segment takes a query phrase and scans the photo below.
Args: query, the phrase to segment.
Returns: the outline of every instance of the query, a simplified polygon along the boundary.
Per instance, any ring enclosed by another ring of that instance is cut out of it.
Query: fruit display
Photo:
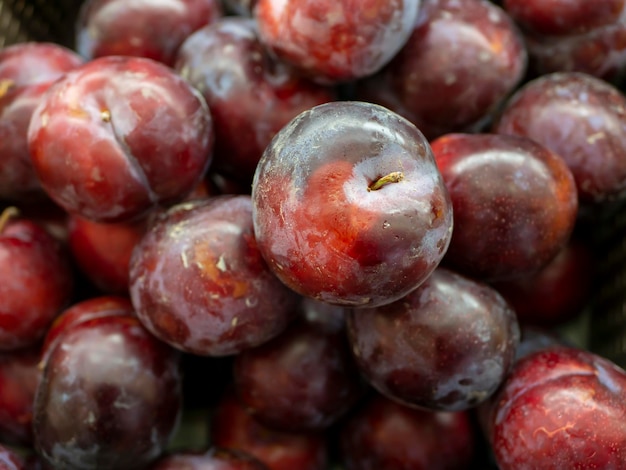
[[[0,0],[0,470],[472,470],[623,470],[626,462],[626,314],[626,89],[622,77],[626,64],[626,4],[625,0],[61,0],[45,2]]]

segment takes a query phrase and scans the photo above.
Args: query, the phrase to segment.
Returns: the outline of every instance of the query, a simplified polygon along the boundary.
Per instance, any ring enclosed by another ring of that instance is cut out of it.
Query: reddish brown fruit
[[[169,66],[173,66],[178,49],[184,40],[196,30],[215,21],[223,15],[220,0],[172,0],[165,2],[145,0],[89,0],[82,4],[76,27],[76,46],[81,55],[89,60],[100,57],[113,55],[143,57],[161,62]]]
[[[449,134],[432,142],[432,148],[453,202],[455,228],[445,262],[466,275],[484,280],[500,280],[526,276],[536,272],[548,264],[566,244],[576,221],[578,205],[575,183],[569,168],[561,157],[527,138],[486,134]]]
[[[42,338],[52,321],[70,301],[73,288],[73,276],[68,255],[60,243],[41,227],[27,219],[10,219],[15,208],[5,209],[0,219],[0,299],[0,350],[5,351],[33,345]]]
[[[339,82],[357,79],[378,72],[399,50],[409,37],[421,4],[421,0],[319,0],[315,1],[303,0],[286,1],[274,0],[258,0],[254,10],[263,43],[280,59],[290,63],[319,81],[328,82]]]
[[[261,424],[250,415],[235,397],[233,393],[224,396],[218,405],[212,417],[211,426],[211,434],[214,445],[224,448],[242,451],[254,456],[265,464],[271,470],[326,470],[328,466],[328,457],[327,444],[323,433],[300,433],[275,431]]]
[[[195,354],[215,356],[236,354],[247,348],[259,345],[279,334],[294,316],[298,297],[284,286],[269,270],[258,249],[252,226],[252,209],[249,195],[223,196],[178,205],[158,216],[134,251],[130,265],[130,293],[139,317],[149,330],[162,340],[183,351]]]
[[[503,470],[544,468],[615,469],[621,468],[626,458],[626,408],[623,397],[626,392],[626,372],[607,360],[588,352],[571,348],[555,347],[525,356],[516,366],[493,402],[495,407],[489,434],[499,468]]]
[[[210,161],[213,138],[212,124],[209,110],[201,96],[183,79],[163,65],[148,59],[129,57],[106,57],[93,60],[68,74],[61,80],[55,83],[33,114],[29,129],[29,148],[34,166],[42,185],[51,198],[67,211],[89,219],[105,222],[120,222],[141,216],[159,204],[166,205],[181,200],[194,189],[204,176]]]

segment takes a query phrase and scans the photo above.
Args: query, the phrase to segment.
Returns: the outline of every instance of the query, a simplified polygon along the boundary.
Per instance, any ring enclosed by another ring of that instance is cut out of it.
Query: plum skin
[[[508,100],[493,127],[493,132],[530,138],[559,155],[565,160],[574,177],[581,205],[588,207],[626,197],[626,160],[622,157],[626,149],[626,99],[620,90],[603,80],[578,72],[562,72],[544,75],[529,82],[522,87]]]
[[[33,420],[35,447],[46,463],[56,468],[140,469],[161,454],[178,425],[182,404],[181,383],[178,352],[155,338],[139,323],[127,298],[97,297],[74,305],[66,311],[70,318],[59,317],[63,325],[47,343],[42,364],[42,375],[35,394]]]
[[[33,111],[50,85],[67,72],[83,64],[84,60],[73,51],[57,44],[35,41],[15,44],[0,49],[0,153],[2,160],[0,167],[0,198],[17,202],[40,201],[46,196],[37,178],[29,154],[27,140],[27,130]]]
[[[371,307],[394,301],[416,288],[437,266],[447,249],[452,230],[452,207],[447,189],[435,164],[428,142],[415,126],[405,119],[383,107],[363,102],[335,102],[318,106],[302,113],[278,133],[266,149],[255,174],[252,187],[254,228],[259,247],[270,268],[286,285],[300,294],[333,304],[356,307]],[[372,185],[400,173],[400,180],[372,190]]]
[[[353,406],[361,395],[363,390],[361,379],[353,361],[343,331],[328,331],[329,326],[302,319],[291,324],[281,335],[258,347],[241,352],[234,360],[233,369],[234,387],[239,399],[256,419],[270,428],[286,431],[320,431],[331,426]]]
[[[466,412],[458,412],[428,411],[409,408],[378,394],[374,394],[350,415],[340,428],[340,450],[346,470],[420,470],[424,469],[435,470],[470,469],[476,442],[471,422],[471,416]]]
[[[198,29],[219,19],[223,14],[221,3],[217,0],[178,0],[162,2],[115,0],[90,0],[83,2],[76,25],[76,47],[82,56],[90,60],[99,57],[117,55],[145,57],[173,67],[178,49],[186,37]]]
[[[74,278],[68,254],[60,242],[33,221],[24,218],[10,221],[0,229],[0,257],[2,269],[0,273],[0,295],[3,300],[0,306],[0,350],[6,351],[34,345],[42,338],[55,318],[71,300],[74,289]]]
[[[272,57],[264,48],[259,39],[255,22],[251,19],[228,17],[199,30],[185,40],[177,55],[176,70],[202,93],[211,110],[215,131],[215,149],[211,170],[221,173],[249,186],[262,153],[275,134],[296,115],[316,105],[336,100],[334,88],[317,85],[299,75],[291,68]]]
[[[472,280],[443,268],[437,268],[420,287],[396,302],[376,308],[350,310],[347,315],[347,329],[354,356],[362,374],[382,394],[406,406],[437,411],[462,411],[476,406],[494,393],[506,376],[512,366],[520,334],[514,311],[497,291],[486,284]]]
[[[518,362],[498,394],[491,403],[490,420],[487,427],[498,465],[503,470],[520,470],[542,468],[616,469],[621,468],[626,457],[626,427],[624,421],[626,414],[623,397],[626,389],[626,372],[609,361],[590,352],[563,346],[553,346],[526,356]]]
[[[534,274],[547,265],[567,243],[574,227],[578,213],[578,198],[573,175],[563,158],[548,149],[525,137],[491,134],[447,134],[430,143],[453,204],[455,229],[443,263],[459,272],[483,281],[492,281],[519,278]]]
[[[28,144],[34,168],[43,188],[54,201],[68,212],[99,222],[121,222],[141,217],[159,204],[167,206],[181,200],[194,189],[204,176],[210,163],[214,136],[210,112],[202,96],[171,69],[157,62],[144,58],[111,56],[95,59],[71,71],[52,85],[34,112],[28,130]]]
[[[285,287],[272,273],[259,253],[252,227],[252,211],[250,195],[229,196],[225,195],[176,205],[157,217],[133,252],[130,263],[130,295],[138,316],[150,331],[162,340],[183,351],[197,355],[218,356],[235,354],[247,348],[259,345],[277,335],[286,327],[296,313],[297,295]]]
[[[424,4],[410,38],[400,51],[380,73],[358,83],[357,98],[386,106],[410,120],[431,140],[450,132],[471,132],[483,128],[499,106],[522,80],[527,68],[527,55],[521,35],[515,25],[502,9],[486,0],[427,0]]]
[[[326,435],[319,432],[284,432],[272,429],[262,424],[251,415],[236,397],[235,393],[231,391],[224,394],[211,417],[210,428],[213,444],[221,448],[239,450],[247,453],[255,457],[266,465],[272,470],[327,470],[329,462],[329,452]]]
[[[278,0],[257,0],[253,12],[258,25],[261,39],[267,48],[281,60],[293,65],[317,81],[324,83],[345,82],[370,75],[381,69],[398,51],[408,39],[422,3],[422,0],[361,0],[357,3],[351,0],[295,0],[287,2]]]

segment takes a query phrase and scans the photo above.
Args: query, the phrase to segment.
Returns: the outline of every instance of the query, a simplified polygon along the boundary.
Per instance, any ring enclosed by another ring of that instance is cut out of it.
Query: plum
[[[215,409],[210,421],[210,431],[213,444],[222,448],[242,451],[255,457],[262,462],[271,470],[328,470],[328,451],[327,442],[324,434],[319,432],[289,432],[277,431],[262,424],[248,413],[233,391],[225,393]]]
[[[626,148],[626,98],[617,88],[604,81],[582,73],[564,72],[545,75],[528,82],[511,97],[504,106],[501,114],[493,127],[493,132],[530,138],[563,158],[573,174],[581,204],[588,206],[619,198],[626,194],[626,159],[622,158]]]
[[[623,398],[626,388],[626,372],[608,360],[586,351],[571,347],[555,346],[525,356],[516,365],[492,403],[493,408],[488,438],[492,444],[498,466],[502,470],[518,470],[543,468],[614,469],[622,468],[626,455],[626,409]]]
[[[1,212],[0,221],[0,296],[3,300],[0,304],[0,351],[7,351],[35,345],[43,337],[53,320],[70,302],[73,294],[74,278],[69,256],[64,246],[41,226],[26,218],[10,218],[18,212],[13,206]]]
[[[296,115],[314,106],[337,99],[333,89],[315,84],[301,77],[292,69],[270,55],[259,41],[256,25],[252,19],[227,17],[196,32],[185,40],[178,53],[175,69],[203,94],[211,110],[215,132],[215,148],[211,169],[247,185],[251,183],[257,165],[265,148],[276,133]]]
[[[140,0],[88,0],[82,3],[76,26],[76,47],[79,53],[88,60],[105,56],[132,56],[149,58],[173,67],[178,49],[187,37],[200,28],[215,21],[223,15],[222,6],[219,0],[172,0],[162,1]]]
[[[35,394],[33,425],[36,448],[47,464],[55,468],[117,470],[141,468],[157,458],[162,453],[177,427],[182,403],[179,353],[152,336],[141,324],[134,314],[130,302],[122,298],[100,297],[76,304],[67,311],[72,319],[62,322],[64,327],[56,330],[54,338],[48,341],[44,356],[42,376]]]
[[[455,229],[444,261],[446,265],[468,276],[487,281],[514,279],[534,274],[549,263],[566,245],[573,230],[578,214],[578,198],[573,176],[564,158],[526,137],[488,134],[447,134],[432,142],[432,149],[453,203]]]
[[[344,101],[324,104],[303,112],[279,132],[266,149],[256,171],[252,188],[254,228],[260,250],[273,272],[289,287],[302,295],[333,304],[354,307],[372,307],[397,300],[420,285],[436,267],[446,252],[452,231],[452,206],[447,189],[437,168],[428,142],[418,129],[407,120],[383,107],[371,103]]]
[[[523,78],[527,68],[527,53],[519,30],[502,9],[485,0],[425,0],[419,20],[415,23],[411,36],[401,50],[379,74],[358,83],[357,98],[386,106],[410,120],[431,140],[447,133],[469,131],[482,128]]]
[[[355,309],[348,312],[347,321],[349,340],[358,365],[365,378],[382,394],[406,406],[439,411],[460,411],[474,407],[488,399],[497,389],[508,373],[513,363],[520,333],[515,313],[501,295],[491,287],[439,267],[419,288],[392,304],[370,309]]]
[[[380,70],[400,49],[407,41],[421,6],[421,0],[313,0],[257,0],[253,12],[258,25],[261,39],[268,49],[280,59],[293,65],[314,79],[324,83],[345,82],[370,75]]]
[[[158,215],[134,250],[130,262],[130,295],[139,317],[149,330],[162,340],[187,353],[212,356],[232,355],[250,347],[257,346],[278,335],[295,315],[298,297],[278,280],[268,268],[259,251],[252,228],[252,203],[249,195],[232,196],[224,195],[177,205]]]
[[[170,205],[183,199],[203,179],[210,163],[213,140],[213,130],[210,112],[202,96],[171,69],[151,59],[113,56],[95,59],[67,74],[53,85],[33,113],[28,132],[29,149],[37,176],[49,196],[68,212],[99,222],[120,222],[138,218],[159,205]]]

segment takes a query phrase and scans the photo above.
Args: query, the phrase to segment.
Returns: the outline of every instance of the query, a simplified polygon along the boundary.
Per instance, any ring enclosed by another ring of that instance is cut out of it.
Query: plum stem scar
[[[396,183],[402,181],[404,177],[403,173],[399,171],[396,171],[380,177],[371,183],[368,187],[368,191],[373,191],[378,190],[387,185],[392,183]]]

